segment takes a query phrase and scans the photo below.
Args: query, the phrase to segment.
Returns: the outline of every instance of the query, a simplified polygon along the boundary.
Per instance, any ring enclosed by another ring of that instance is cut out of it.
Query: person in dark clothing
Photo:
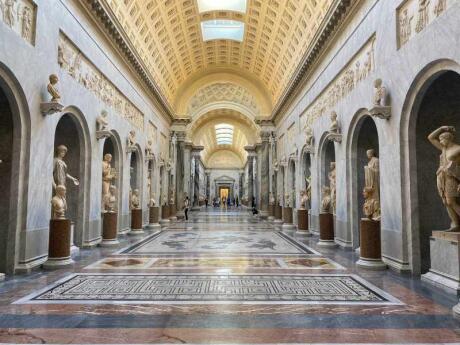
[[[188,213],[190,205],[190,201],[188,196],[186,196],[184,203],[184,210],[185,216],[185,220],[188,220]]]

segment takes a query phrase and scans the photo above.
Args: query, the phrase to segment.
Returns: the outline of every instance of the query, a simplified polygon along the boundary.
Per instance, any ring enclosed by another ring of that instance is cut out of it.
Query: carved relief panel
[[[144,130],[144,115],[124,94],[115,87],[111,81],[94,66],[90,60],[86,58],[78,48],[61,32],[59,37],[58,54],[58,62],[61,68],[65,71],[82,86],[88,90],[108,107],[112,109],[122,117],[131,123],[135,127],[141,130]]]
[[[1,21],[20,35],[25,40],[33,45],[35,44],[36,15],[37,9],[36,5],[30,0],[0,0]]]

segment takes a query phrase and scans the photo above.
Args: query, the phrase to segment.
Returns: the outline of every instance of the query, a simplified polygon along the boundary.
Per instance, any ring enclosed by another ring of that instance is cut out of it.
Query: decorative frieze
[[[35,44],[36,15],[37,9],[36,5],[30,0],[0,0],[1,20],[9,27],[20,35],[25,40],[33,45]]]
[[[342,70],[310,105],[301,117],[302,128],[306,125],[310,125],[321,116],[329,114],[328,110],[332,109],[361,83],[368,78],[368,77],[375,68],[375,55],[374,57],[376,36],[374,35],[368,41],[348,63]]]
[[[432,22],[445,12],[446,10],[455,0],[406,0],[397,10],[397,17],[398,47],[401,47],[417,34],[422,31]]]
[[[61,68],[64,70],[81,85],[87,89],[108,107],[112,109],[122,117],[131,123],[135,127],[141,130],[144,130],[144,116],[142,112],[120,91],[113,84],[105,75],[101,73],[93,63],[83,55],[81,51],[61,32],[59,37],[58,54],[58,62]]]

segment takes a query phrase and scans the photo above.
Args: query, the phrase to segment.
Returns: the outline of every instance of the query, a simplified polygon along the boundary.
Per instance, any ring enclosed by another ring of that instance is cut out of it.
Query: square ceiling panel
[[[240,42],[243,42],[245,24],[242,22],[230,20],[211,20],[209,21],[204,21],[201,23],[203,39],[204,41],[217,40],[223,39],[224,40],[232,40]]]
[[[223,10],[234,11],[244,13],[246,13],[247,4],[247,0],[197,0],[198,4],[199,12],[201,13],[211,11],[216,11]]]

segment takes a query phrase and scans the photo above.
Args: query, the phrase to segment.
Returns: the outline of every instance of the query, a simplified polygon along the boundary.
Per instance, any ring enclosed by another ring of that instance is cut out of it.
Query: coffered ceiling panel
[[[217,67],[231,68],[236,72],[240,71],[250,75],[263,84],[273,105],[278,101],[331,5],[334,0],[248,0],[246,13],[221,10],[199,13],[197,0],[105,0],[113,12],[155,80],[163,94],[173,107],[179,97],[178,91],[182,85],[196,74]],[[239,21],[245,24],[244,41],[222,40],[203,41],[200,22],[215,19],[225,19]]]

